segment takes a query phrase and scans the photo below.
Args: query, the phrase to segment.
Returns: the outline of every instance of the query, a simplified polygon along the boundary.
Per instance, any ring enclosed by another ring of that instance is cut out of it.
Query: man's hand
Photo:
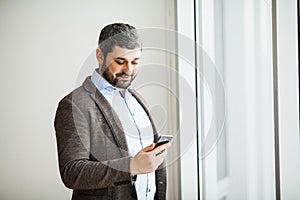
[[[167,143],[156,148],[154,148],[155,144],[153,143],[140,151],[132,158],[130,163],[131,175],[142,174],[154,172],[163,161],[167,154],[167,153],[166,149],[172,144],[168,143]]]

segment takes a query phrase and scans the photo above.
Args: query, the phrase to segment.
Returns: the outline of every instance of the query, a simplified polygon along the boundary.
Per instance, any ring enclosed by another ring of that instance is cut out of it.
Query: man
[[[167,144],[154,148],[154,141],[158,136],[155,126],[143,99],[135,91],[128,88],[137,75],[142,49],[140,39],[135,28],[131,25],[120,23],[114,23],[103,28],[100,34],[96,56],[99,66],[90,77],[87,77],[83,84],[61,100],[57,109],[55,120],[55,126],[57,141],[59,161],[59,166],[61,177],[66,187],[73,189],[72,200],[101,199],[165,199],[166,187],[166,173],[163,163],[166,153],[165,149],[171,145]]]

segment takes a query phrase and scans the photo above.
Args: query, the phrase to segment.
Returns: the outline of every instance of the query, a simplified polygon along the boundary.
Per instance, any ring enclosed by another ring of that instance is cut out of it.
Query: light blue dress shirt
[[[116,88],[114,87],[101,76],[96,69],[93,73],[91,79],[96,87],[104,96],[111,105],[116,112],[120,120],[125,133],[130,155],[133,156],[137,154],[141,149],[153,143],[154,138],[153,133],[153,129],[149,118],[145,111],[132,94],[126,90],[123,94]],[[147,174],[139,174],[135,183],[137,194],[139,200],[153,200],[155,195],[156,190],[155,179],[155,172]]]

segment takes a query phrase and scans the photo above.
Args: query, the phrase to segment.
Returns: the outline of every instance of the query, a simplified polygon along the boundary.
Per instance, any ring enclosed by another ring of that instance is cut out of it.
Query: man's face
[[[104,73],[102,75],[109,83],[118,88],[128,88],[135,77],[136,77],[139,65],[141,54],[141,50],[140,48],[129,50],[131,49],[122,48],[118,46],[113,47],[113,51],[108,53],[105,59],[103,59],[102,65],[102,67],[100,61],[99,63],[102,69],[100,70]]]

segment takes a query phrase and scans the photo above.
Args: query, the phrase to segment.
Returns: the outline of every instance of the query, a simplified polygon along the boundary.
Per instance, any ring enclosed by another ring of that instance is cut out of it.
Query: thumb
[[[153,143],[148,146],[142,149],[141,151],[146,152],[153,150],[153,149],[155,146],[155,144]]]

